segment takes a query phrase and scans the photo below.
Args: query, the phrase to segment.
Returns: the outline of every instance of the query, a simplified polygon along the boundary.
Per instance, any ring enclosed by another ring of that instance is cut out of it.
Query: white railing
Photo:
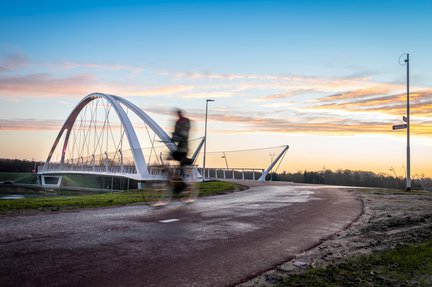
[[[137,171],[135,165],[129,166],[114,166],[116,165],[109,166],[105,166],[95,165],[91,166],[87,165],[78,165],[55,163],[49,163],[42,166],[38,166],[38,172],[43,173],[66,173],[70,172],[77,173],[83,172],[81,173],[110,174],[137,174]],[[148,171],[150,175],[162,176],[166,176],[167,171],[171,171],[171,174],[180,173],[179,165],[148,165]],[[196,170],[196,166],[190,166],[182,168],[187,172],[185,174],[189,175],[193,174],[192,170]]]
[[[135,174],[137,173],[135,165],[121,166],[112,166],[90,165],[76,165],[70,164],[52,163],[48,163],[38,167],[38,172],[78,172],[93,173],[91,172],[98,173],[112,173],[119,174],[117,173],[126,174]]]
[[[99,165],[88,165],[52,163],[48,163],[38,167],[38,171],[42,173],[66,173],[70,172],[77,173],[113,174],[123,174],[136,175],[137,171],[135,165],[113,165],[109,166]],[[254,180],[258,180],[264,172],[264,169],[256,168],[206,168],[206,173],[205,178],[210,179]],[[148,171],[150,175],[163,176],[167,173],[167,166],[161,165],[148,165]],[[203,170],[194,166],[191,168],[195,170],[200,174],[195,174],[196,177],[201,177]],[[171,171],[176,169],[179,170],[177,166],[168,166]]]
[[[212,179],[223,179],[230,180],[228,179],[237,180],[258,180],[264,172],[264,169],[254,168],[207,168],[206,166],[205,173],[206,171],[205,178]],[[203,171],[201,167],[198,171],[202,174]]]

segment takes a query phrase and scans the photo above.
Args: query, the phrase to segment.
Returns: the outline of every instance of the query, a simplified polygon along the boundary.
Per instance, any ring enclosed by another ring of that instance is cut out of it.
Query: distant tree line
[[[285,171],[281,173],[272,173],[268,175],[267,180],[280,181],[288,181],[298,183],[323,184],[349,186],[372,187],[401,189],[405,189],[406,179],[401,177],[396,177],[381,173],[376,173],[369,171],[355,171],[346,169],[344,170],[341,169],[334,171],[326,169],[321,171],[298,171],[294,173],[289,173]],[[43,165],[43,162],[38,161],[34,161],[14,159],[0,159],[0,172],[35,172],[35,167]],[[432,178],[427,178],[423,176],[415,176],[412,180],[412,189],[432,189]]]
[[[0,159],[0,172],[33,172],[36,165],[36,167],[43,164],[43,162],[35,161],[24,160],[14,159]]]
[[[346,169],[344,170],[341,169],[334,171],[328,169],[320,171],[300,171],[293,173],[289,173],[285,171],[281,173],[274,173],[269,176],[275,181],[289,181],[297,183],[325,184],[332,185],[350,186],[371,187],[402,189],[405,189],[406,182],[405,178],[396,177],[381,173],[376,173],[369,171],[355,171]],[[412,180],[412,189],[424,189],[424,187],[432,187],[432,179],[423,176],[420,178],[416,178]]]

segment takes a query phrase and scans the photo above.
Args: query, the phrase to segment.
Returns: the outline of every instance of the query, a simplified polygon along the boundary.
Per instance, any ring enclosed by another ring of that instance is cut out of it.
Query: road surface
[[[212,197],[202,198],[190,206],[175,202],[166,208],[156,209],[142,205],[23,216],[0,217],[0,281],[2,286],[200,286],[231,286],[242,282],[292,258],[297,254],[318,244],[320,240],[346,227],[362,213],[362,204],[352,194],[335,187],[284,184],[253,187],[246,191]]]

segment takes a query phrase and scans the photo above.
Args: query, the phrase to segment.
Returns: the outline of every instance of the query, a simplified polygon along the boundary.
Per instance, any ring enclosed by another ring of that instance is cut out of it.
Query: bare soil
[[[379,189],[347,189],[349,192],[353,192],[363,203],[363,214],[348,228],[322,240],[321,244],[297,256],[293,259],[259,276],[239,285],[242,287],[263,286],[267,287],[276,286],[283,280],[294,274],[301,273],[311,268],[317,268],[342,262],[351,257],[368,254],[376,250],[390,249],[400,245],[419,243],[432,238],[432,192],[401,192]]]

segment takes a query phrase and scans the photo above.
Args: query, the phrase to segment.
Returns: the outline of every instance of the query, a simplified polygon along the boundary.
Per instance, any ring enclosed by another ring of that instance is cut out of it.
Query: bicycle
[[[185,165],[181,166],[173,161],[169,161],[159,165],[154,165],[148,168],[152,174],[154,174],[156,179],[152,181],[146,182],[145,192],[146,198],[146,202],[153,207],[161,207],[170,203],[173,199],[177,199],[186,204],[194,203],[199,195],[199,188],[196,179],[196,166],[192,165]]]

